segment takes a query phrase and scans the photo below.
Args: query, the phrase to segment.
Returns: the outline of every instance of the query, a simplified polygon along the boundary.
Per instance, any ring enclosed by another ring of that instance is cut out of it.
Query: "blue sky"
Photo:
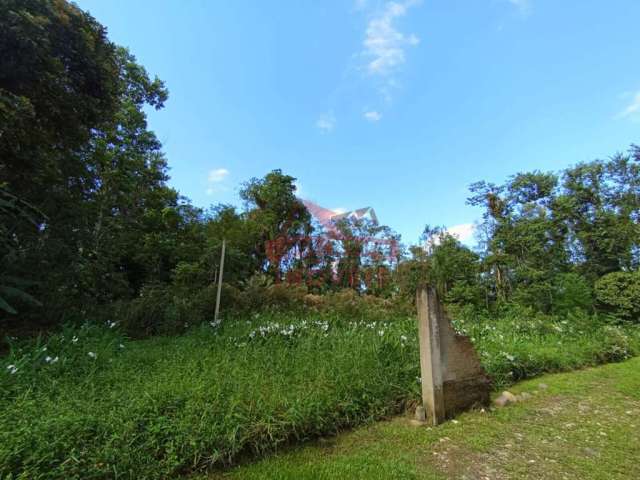
[[[149,124],[163,143],[171,169],[171,184],[202,208],[219,202],[239,204],[239,183],[277,168],[298,178],[302,196],[328,208],[350,209],[373,206],[382,222],[397,230],[409,244],[416,242],[425,224],[452,226],[464,234],[482,212],[465,204],[469,184],[478,180],[501,182],[514,172],[537,169],[557,170],[581,161],[607,157],[640,141],[640,39],[637,33],[640,4],[638,0],[354,0],[223,1],[205,0],[82,0],[77,3],[108,28],[111,40],[128,47],[150,73],[164,79],[171,94],[164,110],[149,113]]]

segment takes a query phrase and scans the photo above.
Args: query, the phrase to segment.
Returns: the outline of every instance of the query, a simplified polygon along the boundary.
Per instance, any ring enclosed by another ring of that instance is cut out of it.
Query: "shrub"
[[[133,337],[139,338],[165,331],[170,330],[165,323],[167,311],[172,301],[172,297],[168,288],[162,285],[149,285],[142,288],[139,297],[132,300],[116,302],[109,311],[113,317],[118,319],[122,327],[127,333]]]
[[[573,273],[565,273],[555,276],[553,284],[553,298],[552,309],[555,314],[565,314],[575,309],[588,311],[593,309],[593,296],[591,288],[583,276]]]
[[[600,359],[603,363],[608,362],[616,362],[624,360],[632,356],[632,349],[629,338],[621,328],[616,326],[606,326],[604,329],[603,342],[603,346],[598,355]]]
[[[595,289],[596,298],[601,308],[606,311],[622,319],[638,321],[640,314],[640,272],[613,272],[602,277],[596,282]]]
[[[304,285],[281,283],[267,287],[266,295],[268,305],[273,308],[280,311],[301,311],[304,307],[304,299],[307,293],[307,289]]]

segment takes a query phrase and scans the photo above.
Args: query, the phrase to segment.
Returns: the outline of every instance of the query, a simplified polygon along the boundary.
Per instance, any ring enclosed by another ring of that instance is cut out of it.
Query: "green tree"
[[[640,239],[640,228],[638,222],[640,215],[640,153],[637,147],[633,147],[628,155],[617,154],[608,161],[596,161],[580,164],[565,171],[563,177],[563,191],[557,200],[556,214],[567,226],[572,233],[569,246],[575,263],[579,265],[580,270],[592,281],[605,274],[623,269],[637,268],[638,264],[637,252]]]
[[[255,247],[255,255],[268,270],[273,274],[275,279],[279,281],[282,276],[283,262],[294,263],[296,259],[303,258],[310,247],[309,236],[312,232],[311,216],[302,202],[295,196],[296,186],[294,177],[283,174],[281,170],[274,170],[261,179],[254,178],[243,185],[240,195],[247,205],[248,209],[247,219],[255,224],[258,235],[258,241]]]
[[[107,39],[105,29],[90,16],[72,4],[62,0],[0,0],[0,158],[2,162],[0,174],[8,189],[39,208],[49,197],[50,189],[41,190],[48,183],[56,185],[83,170],[81,159],[70,154],[80,147],[90,138],[92,130],[110,118],[117,109],[120,83],[114,45]]]
[[[155,135],[147,129],[144,107],[162,108],[168,93],[159,79],[151,80],[146,72],[127,51],[108,42],[104,27],[74,5],[63,1],[28,0],[24,1],[0,0],[0,159],[0,181],[8,190],[46,215],[47,221],[35,232],[26,225],[17,231],[24,249],[30,253],[10,265],[10,274],[40,281],[38,295],[46,305],[46,316],[55,319],[69,312],[82,311],[88,306],[134,295],[144,283],[154,280],[169,280],[171,271],[192,240],[188,238],[198,220],[189,206],[179,199],[177,192],[167,187],[167,164]],[[33,315],[42,322],[45,315]]]

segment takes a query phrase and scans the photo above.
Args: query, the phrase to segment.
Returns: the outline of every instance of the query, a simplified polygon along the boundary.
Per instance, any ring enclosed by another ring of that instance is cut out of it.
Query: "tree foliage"
[[[219,276],[221,244],[226,241],[225,297],[250,306],[320,304],[317,293],[353,306],[358,295],[375,302],[414,301],[417,286],[433,283],[448,304],[493,310],[512,303],[540,312],[564,314],[574,310],[605,310],[627,319],[638,319],[636,279],[640,258],[640,149],[567,168],[561,172],[520,172],[500,185],[481,181],[472,185],[469,204],[483,208],[483,220],[478,226],[479,248],[472,250],[441,228],[426,227],[420,243],[404,251],[398,235],[388,227],[363,218],[343,218],[327,231],[314,221],[296,193],[295,178],[277,169],[243,184],[240,193],[244,209],[222,204],[203,211],[168,185],[168,165],[159,140],[148,127],[145,108],[161,109],[169,95],[162,81],[151,77],[130,52],[110,42],[105,29],[94,18],[66,0],[0,0],[0,313],[0,322],[28,320],[40,328],[105,312],[126,317],[146,333],[166,332],[210,317]]]

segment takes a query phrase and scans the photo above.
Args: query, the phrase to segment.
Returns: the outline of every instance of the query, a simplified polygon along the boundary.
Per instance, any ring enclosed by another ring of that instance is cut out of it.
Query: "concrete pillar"
[[[422,396],[423,404],[427,413],[428,421],[434,425],[442,423],[445,419],[445,412],[443,382],[443,370],[441,353],[439,307],[437,296],[433,287],[417,289],[417,303],[419,335],[421,375]]]

